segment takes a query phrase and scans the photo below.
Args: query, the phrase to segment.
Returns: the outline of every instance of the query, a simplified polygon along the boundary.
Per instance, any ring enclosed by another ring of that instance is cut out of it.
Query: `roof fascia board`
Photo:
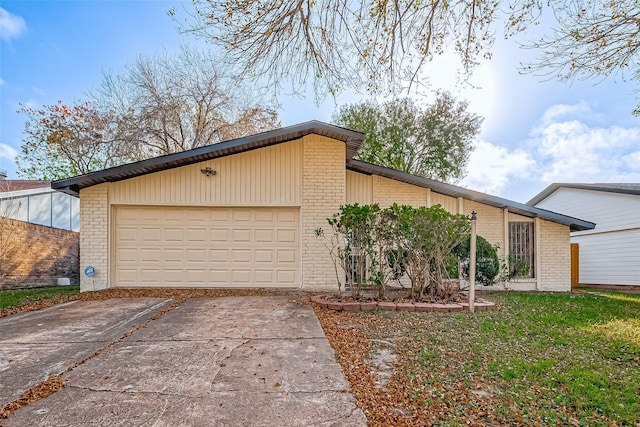
[[[299,139],[310,134],[316,134],[329,137],[345,142],[346,146],[346,161],[350,160],[364,138],[364,134],[337,126],[317,121],[310,121],[304,123],[218,143],[182,152],[170,154],[102,170],[87,174],[52,182],[51,187],[60,191],[77,196],[80,189],[107,182],[116,182],[122,180],[209,160]]]
[[[634,195],[640,195],[640,190],[605,187],[591,184],[569,183],[553,183],[548,186],[526,203],[527,205],[534,206],[551,195],[556,191],[561,188],[575,189],[623,194]]]

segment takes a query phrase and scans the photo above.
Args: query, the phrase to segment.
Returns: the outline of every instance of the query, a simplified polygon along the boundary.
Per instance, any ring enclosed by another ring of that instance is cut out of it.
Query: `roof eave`
[[[377,175],[430,189],[437,193],[453,197],[461,197],[468,200],[484,204],[503,209],[505,208],[514,213],[527,217],[533,218],[538,217],[557,223],[564,225],[569,226],[571,231],[581,231],[595,228],[595,223],[590,222],[512,201],[461,187],[413,175],[403,172],[357,160],[353,160],[348,163],[348,168],[354,171]]]
[[[62,180],[52,182],[51,187],[59,191],[76,196],[82,189],[107,182],[115,182],[160,171],[167,170],[209,160],[299,139],[310,134],[317,134],[345,142],[346,146],[345,156],[347,162],[350,161],[364,139],[364,134],[336,126],[317,121],[310,121],[304,123],[231,140],[182,152],[152,158]]]

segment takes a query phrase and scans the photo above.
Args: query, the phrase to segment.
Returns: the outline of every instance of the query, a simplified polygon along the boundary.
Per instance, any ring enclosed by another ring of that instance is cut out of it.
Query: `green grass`
[[[627,295],[614,293],[548,294],[500,293],[489,298],[502,306],[501,311],[488,313],[441,315],[428,313],[386,313],[368,326],[365,332],[370,338],[387,334],[390,323],[403,330],[398,349],[402,363],[397,365],[395,380],[407,387],[416,400],[412,404],[426,409],[426,400],[434,410],[433,395],[441,396],[440,406],[447,405],[440,426],[465,420],[473,408],[482,408],[497,419],[485,418],[486,422],[514,425],[540,424],[545,425],[577,425],[592,426],[623,425],[636,426],[640,421],[640,295]]]
[[[29,289],[13,290],[6,290],[0,291],[0,309],[13,308],[33,304],[43,300],[52,299],[60,296],[69,295],[73,295],[79,293],[79,286],[58,286],[54,287],[50,287]]]

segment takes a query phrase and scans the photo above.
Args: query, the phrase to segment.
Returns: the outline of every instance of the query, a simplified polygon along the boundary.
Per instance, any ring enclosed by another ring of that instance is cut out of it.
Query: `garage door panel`
[[[296,253],[298,252],[294,250],[278,250],[277,253],[277,258],[278,264],[297,264]]]
[[[250,210],[233,210],[231,216],[233,223],[239,224],[240,223],[246,223],[251,221],[252,220],[253,212]]]
[[[295,230],[277,230],[277,242],[280,243],[296,243],[296,236],[297,234]]]
[[[210,235],[210,239],[211,243],[226,243],[230,242],[230,230],[228,229],[211,229],[209,233]]]
[[[261,211],[256,211],[255,214],[255,221],[259,223],[261,222],[264,223],[272,224],[274,221],[274,216],[275,216],[273,211],[265,210]]]
[[[231,272],[231,278],[232,284],[236,285],[245,286],[250,286],[252,281],[251,282],[252,270],[246,270],[236,269]]]
[[[284,287],[291,286],[296,286],[296,282],[297,282],[295,273],[293,271],[287,270],[278,270],[277,273],[277,283]]]
[[[170,264],[171,263],[176,263],[181,264],[185,261],[184,257],[184,253],[183,249],[179,248],[165,248],[162,252],[162,257],[161,262]]]
[[[116,237],[117,241],[122,241],[137,242],[138,238],[138,229],[134,227],[124,227],[124,226],[120,229],[119,229]]]
[[[250,263],[252,260],[252,251],[248,249],[233,249],[232,251],[231,249],[232,255],[232,259],[233,263]]]
[[[274,250],[270,249],[261,250],[259,249],[254,251],[254,258],[256,263],[266,263],[270,264],[273,263],[274,259]]]
[[[139,262],[153,264],[160,264],[162,255],[162,250],[159,248],[142,248],[138,251],[138,255],[137,259]],[[127,250],[128,253],[132,250]]]
[[[277,224],[280,225],[288,225],[297,226],[298,220],[296,211],[281,211],[277,213]]]
[[[273,270],[254,270],[254,275],[255,273],[254,280],[255,284],[259,286],[264,285],[262,286],[267,286],[270,284],[275,282],[275,275]]]
[[[115,257],[114,274],[116,286],[219,287],[300,287],[299,226],[299,208],[188,208],[119,206],[114,208],[114,245]]]
[[[187,241],[190,245],[197,244],[201,244],[207,241],[207,228],[188,228],[186,232],[186,237]]]
[[[254,232],[254,241],[257,243],[272,243],[275,241],[274,237],[275,233],[273,229],[256,229]]]
[[[213,263],[223,263],[228,264],[231,260],[230,255],[230,251],[226,249],[212,249],[209,251],[210,257],[210,261]]]
[[[203,263],[208,263],[208,251],[204,248],[197,249],[186,249],[186,261],[188,264]]]

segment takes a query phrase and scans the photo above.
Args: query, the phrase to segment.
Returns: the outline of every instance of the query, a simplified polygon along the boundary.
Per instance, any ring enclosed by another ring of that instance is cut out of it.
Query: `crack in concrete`
[[[63,375],[82,365],[123,340],[137,331],[147,326],[153,321],[160,319],[168,312],[180,306],[184,301],[174,300],[174,303],[165,308],[142,323],[134,326],[132,329],[126,332],[119,338],[110,342],[96,351],[91,355],[53,376]],[[38,396],[38,397],[26,402],[21,398],[8,403],[1,408],[0,413],[0,419],[7,418],[14,412],[35,402],[47,396]],[[52,378],[52,376],[46,380],[39,383],[30,389],[24,392],[23,395],[39,388]],[[165,304],[172,299],[166,299],[166,300],[153,306],[158,307]],[[139,318],[141,316],[135,316],[130,320]],[[149,314],[149,309],[143,311]],[[56,393],[60,390],[55,390],[54,393]]]
[[[177,392],[156,391],[129,389],[98,388],[94,387],[78,385],[67,383],[66,388],[102,393],[109,393],[143,394],[173,397],[181,397],[193,399],[203,399],[209,397],[206,395],[188,394]],[[331,389],[305,390],[288,391],[286,390],[271,390],[257,391],[234,389],[227,389],[225,390],[208,390],[210,395],[229,393],[273,394],[308,395],[327,393],[336,393],[341,394],[350,393],[350,391],[345,389]]]

